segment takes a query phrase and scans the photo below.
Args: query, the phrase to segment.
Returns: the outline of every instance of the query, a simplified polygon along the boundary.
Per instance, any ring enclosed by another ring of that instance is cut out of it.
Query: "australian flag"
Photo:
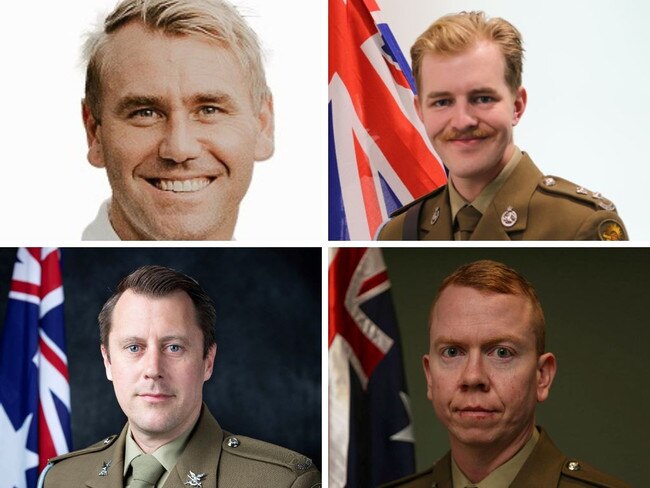
[[[68,452],[71,447],[70,408],[70,394],[64,333],[63,292],[59,250],[51,248],[20,248],[14,267],[4,326],[0,340],[0,488],[36,488],[38,474],[50,458]]]
[[[333,251],[329,267],[329,331],[328,335],[329,375],[329,486],[335,488],[357,488],[374,487],[410,474],[415,470],[413,433],[409,403],[406,391],[398,329],[390,293],[390,285],[380,249],[343,248]]]
[[[387,24],[382,22],[380,9],[374,0],[329,0],[329,177],[329,240],[370,240],[392,211],[446,183],[445,171],[426,134],[414,106],[415,87],[410,69]]]

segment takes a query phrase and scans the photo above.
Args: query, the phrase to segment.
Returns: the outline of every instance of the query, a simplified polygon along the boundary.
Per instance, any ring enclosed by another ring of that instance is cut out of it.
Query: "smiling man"
[[[554,445],[546,431],[535,424],[535,404],[547,400],[557,369],[555,355],[545,351],[545,321],[540,302],[532,285],[514,270],[502,264],[491,261],[478,261],[461,267],[444,280],[433,303],[429,320],[429,352],[422,358],[427,387],[427,394],[437,417],[447,430],[451,451],[426,472],[391,483],[386,487],[431,488],[514,488],[623,487],[627,485],[574,458],[567,457]]]
[[[266,83],[257,37],[236,10],[224,0],[123,0],[106,19],[101,30],[90,35],[84,48],[87,62],[86,89],[82,110],[88,145],[88,160],[94,166],[106,169],[113,196],[103,203],[96,218],[83,232],[83,240],[232,240],[240,204],[251,182],[254,162],[268,159],[274,151],[274,131],[272,97]]]
[[[514,144],[513,129],[524,115],[528,94],[522,85],[523,51],[521,35],[514,26],[500,18],[487,19],[483,12],[465,12],[443,17],[430,26],[417,40],[411,50],[413,73],[417,84],[416,110],[436,151],[449,171],[449,183],[394,212],[377,237],[382,240],[627,240],[627,233],[613,203],[599,194],[555,176],[544,176],[529,157]]]
[[[39,485],[47,488],[90,487],[179,488],[190,486],[206,488],[273,487],[311,488],[320,487],[320,474],[308,458],[287,449],[243,436],[236,436],[222,430],[203,402],[203,385],[212,375],[217,346],[214,327],[215,311],[211,299],[195,280],[183,274],[162,266],[144,266],[122,280],[99,314],[101,349],[107,378],[112,382],[118,402],[128,421],[119,436],[112,436],[86,449],[51,459],[40,477]]]

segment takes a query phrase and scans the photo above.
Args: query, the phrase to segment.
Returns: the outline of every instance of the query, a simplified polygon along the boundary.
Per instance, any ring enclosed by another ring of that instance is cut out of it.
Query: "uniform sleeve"
[[[625,241],[630,239],[622,220],[617,213],[608,211],[597,211],[587,218],[578,230],[575,240]]]
[[[291,488],[321,488],[321,475],[319,471],[315,468],[297,477],[295,481],[291,486]]]

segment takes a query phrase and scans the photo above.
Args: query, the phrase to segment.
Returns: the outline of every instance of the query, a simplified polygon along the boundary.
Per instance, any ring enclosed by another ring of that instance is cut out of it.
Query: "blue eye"
[[[457,347],[452,346],[444,349],[442,353],[443,356],[446,357],[452,358],[457,356],[461,353]]]
[[[513,356],[513,354],[508,348],[502,347],[497,347],[494,351],[494,352],[497,357],[501,359],[505,359],[509,358]]]
[[[135,111],[131,114],[131,117],[136,117],[149,118],[154,116],[156,112],[152,109],[147,108],[143,108]]]
[[[174,353],[179,352],[183,349],[182,348],[181,346],[176,344],[171,344],[173,345],[168,346],[170,351]]]
[[[476,97],[476,102],[480,104],[484,104],[493,102],[494,101],[493,97],[485,95],[484,96],[480,96]]]
[[[134,353],[136,353],[140,351],[140,346],[134,344],[132,345],[127,346],[128,351]]]

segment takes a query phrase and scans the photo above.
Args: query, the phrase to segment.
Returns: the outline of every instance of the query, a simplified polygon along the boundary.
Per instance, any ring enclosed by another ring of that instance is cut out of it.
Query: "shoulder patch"
[[[392,212],[388,217],[392,218],[399,215],[403,213],[416,204],[421,201],[426,200],[437,195],[445,189],[446,185],[443,185],[429,193],[422,196],[418,198],[398,209]]]
[[[561,195],[589,205],[593,207],[597,210],[615,211],[616,207],[611,201],[603,197],[601,193],[591,191],[562,178],[555,176],[543,176],[538,183],[538,189],[546,193]]]
[[[607,219],[602,221],[599,225],[598,230],[598,235],[601,241],[617,241],[628,240],[625,230],[620,223],[613,219]]]
[[[578,480],[590,486],[601,488],[629,488],[629,485],[615,478],[596,469],[589,465],[578,460],[570,458],[566,460],[562,469],[562,475],[570,478]]]
[[[112,435],[84,449],[79,450],[75,451],[52,458],[47,461],[50,463],[54,463],[70,458],[86,454],[98,452],[103,450],[111,446],[118,437],[117,435]]]
[[[313,467],[313,462],[305,456],[285,448],[249,437],[229,434],[224,432],[225,436],[222,446],[223,451],[233,455],[262,462],[283,466],[291,470],[298,475],[302,474]]]

